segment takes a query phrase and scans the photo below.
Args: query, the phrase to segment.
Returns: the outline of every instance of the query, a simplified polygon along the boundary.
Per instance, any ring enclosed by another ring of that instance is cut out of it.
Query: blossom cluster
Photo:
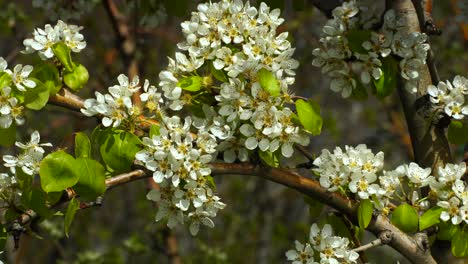
[[[169,58],[169,67],[160,73],[160,86],[171,110],[178,111],[185,106],[190,107],[197,104],[199,98],[207,95],[207,91],[214,96],[215,117],[222,116],[223,122],[217,118],[222,125],[223,134],[216,134],[221,141],[220,148],[226,153],[225,161],[231,162],[237,159],[245,162],[248,158],[248,150],[274,151],[281,149],[283,156],[290,157],[293,152],[292,143],[307,144],[308,139],[304,132],[291,121],[292,110],[284,104],[293,103],[287,87],[294,82],[294,69],[298,67],[298,62],[290,57],[294,50],[287,38],[287,31],[277,35],[276,30],[283,20],[278,9],[270,10],[266,3],[261,3],[258,10],[247,2],[223,0],[217,3],[200,4],[197,12],[193,12],[191,20],[182,23],[182,29],[186,40],[178,44],[179,48],[187,53],[177,52],[174,59]],[[279,95],[272,95],[260,85],[258,74],[261,70],[273,73],[280,88]],[[183,87],[188,80],[193,81],[197,80],[202,87],[201,91],[192,91]],[[198,76],[204,71],[212,72],[203,77]],[[219,128],[207,128],[205,129],[219,131]]]
[[[321,186],[331,191],[350,192],[356,194],[356,198],[363,199],[371,199],[376,207],[385,213],[389,213],[388,205],[393,201],[410,201],[412,205],[424,209],[429,208],[429,201],[424,197],[420,197],[420,188],[429,187],[430,193],[429,198],[435,200],[438,206],[444,209],[440,217],[444,221],[451,219],[453,224],[459,224],[463,221],[468,224],[468,187],[462,178],[466,171],[466,163],[448,164],[442,167],[438,167],[436,173],[437,177],[433,176],[430,168],[422,168],[415,163],[400,165],[395,170],[383,171],[384,155],[381,151],[375,155],[364,145],[354,147],[346,146],[344,151],[338,147],[332,153],[327,150],[323,150],[320,156],[314,160],[315,169],[312,170],[319,175]],[[403,184],[407,184],[408,188],[402,188]]]
[[[23,41],[23,45],[26,47],[23,53],[29,54],[37,51],[39,55],[42,60],[46,60],[54,57],[54,53],[52,49],[53,45],[57,43],[62,42],[66,44],[73,52],[79,52],[86,47],[86,43],[84,40],[84,36],[79,32],[82,28],[75,25],[69,25],[62,21],[58,20],[55,26],[48,24],[45,25],[44,29],[38,28],[34,30],[32,38],[28,38]]]
[[[18,156],[6,155],[3,156],[4,166],[10,168],[11,172],[16,174],[16,169],[19,168],[25,173],[29,175],[34,175],[39,173],[40,162],[41,162],[44,156],[45,151],[43,147],[52,147],[52,143],[40,143],[40,135],[38,131],[34,131],[31,135],[31,140],[27,143],[16,142],[15,145],[23,150],[21,152]]]
[[[139,77],[135,76],[131,81],[124,74],[120,74],[117,79],[118,79],[119,85],[114,85],[108,88],[109,93],[104,95],[99,92],[95,92],[96,98],[89,98],[84,101],[84,108],[80,111],[87,116],[102,115],[102,122],[103,126],[108,127],[112,126],[117,127],[121,125],[125,121],[136,117],[142,113],[139,108],[133,105],[132,100],[132,95],[141,88],[139,85]],[[144,88],[146,90],[150,88],[149,81],[145,79]]]
[[[190,231],[193,235],[197,234],[201,223],[210,227],[215,226],[210,217],[215,217],[218,211],[225,206],[213,192],[210,186],[210,178],[211,170],[207,165],[213,158],[217,146],[215,137],[200,129],[197,134],[191,134],[192,121],[189,116],[182,122],[178,116],[163,118],[157,135],[143,138],[144,149],[136,154],[136,159],[142,163],[148,170],[153,171],[153,180],[161,186],[158,190],[153,190],[147,195],[148,199],[158,202],[159,209],[155,221],[165,218],[170,228],[183,223],[187,219],[190,224]]]
[[[330,89],[336,92],[340,92],[344,98],[350,97],[354,90],[360,87],[359,83],[370,85],[373,80],[379,80],[382,75],[382,59],[394,54],[401,59],[399,64],[401,76],[408,81],[406,88],[412,93],[416,92],[416,87],[419,76],[420,67],[424,64],[429,46],[426,42],[427,36],[423,33],[416,32],[408,34],[401,31],[405,23],[396,17],[394,10],[388,10],[384,16],[384,23],[381,31],[377,32],[368,30],[360,31],[360,28],[369,29],[376,20],[377,11],[369,14],[368,9],[376,3],[365,3],[353,0],[346,2],[332,11],[333,18],[329,20],[323,28],[323,36],[320,40],[320,47],[313,50],[314,60],[313,65],[322,68],[322,72],[331,77]],[[369,38],[361,43],[362,34],[369,34]]]
[[[14,67],[13,71],[7,68],[8,66],[4,58],[0,57],[0,76],[3,82],[2,85],[5,87],[0,87],[0,127],[4,129],[9,128],[12,124],[14,120],[17,125],[21,125],[24,123],[24,119],[23,115],[24,109],[20,104],[17,98],[13,96],[12,89],[16,89],[22,92],[26,92],[26,88],[34,88],[36,84],[29,76],[33,69],[33,67],[29,65],[24,65],[19,64]]]
[[[286,252],[286,258],[294,264],[301,264],[305,263],[310,264],[327,264],[350,263],[357,263],[358,256],[360,255],[349,248],[349,240],[343,237],[333,236],[333,231],[331,225],[325,224],[321,230],[318,225],[314,223],[311,227],[309,237],[309,241],[303,244],[298,241],[295,241],[295,248]],[[320,256],[320,261],[315,261],[316,256]]]
[[[463,119],[465,115],[468,115],[468,105],[465,104],[465,98],[468,94],[468,79],[462,76],[456,76],[452,82],[448,81],[444,82],[440,82],[436,85],[430,85],[427,90],[430,97],[431,102],[442,109],[447,115],[455,119]]]

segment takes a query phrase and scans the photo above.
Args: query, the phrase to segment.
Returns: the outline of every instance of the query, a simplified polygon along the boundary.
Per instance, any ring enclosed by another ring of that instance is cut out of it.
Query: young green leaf
[[[77,183],[79,179],[79,172],[77,169],[77,164],[75,159],[69,154],[62,150],[62,151],[53,152],[45,157],[42,161],[40,167],[40,171],[41,185],[43,190],[48,193],[51,192],[56,192],[65,190],[67,188],[71,187]]]
[[[34,110],[39,110],[43,108],[47,103],[49,99],[50,92],[48,87],[41,81],[36,79],[33,80],[36,82],[36,87],[33,89],[27,89],[24,93],[25,98],[24,99],[24,104],[25,102],[27,108]]]
[[[83,65],[79,64],[71,71],[66,71],[64,74],[64,83],[72,90],[76,92],[77,91],[78,91],[85,86],[88,81],[89,77],[88,71],[87,70]]]
[[[78,158],[91,158],[91,145],[90,141],[88,137],[85,133],[81,132],[77,132],[75,136],[75,157]]]
[[[419,220],[419,230],[421,231],[432,226],[437,224],[440,223],[440,215],[443,210],[444,209],[438,206],[436,206],[431,208],[422,215]]]
[[[257,74],[258,80],[260,84],[261,87],[268,92],[272,96],[278,97],[280,94],[281,89],[278,81],[272,72],[269,71],[263,68],[257,72]]]
[[[50,96],[55,94],[60,90],[61,86],[60,74],[56,66],[50,63],[44,62],[35,65],[35,66],[30,76],[41,81],[47,88],[48,88]]]
[[[104,135],[105,139],[104,143],[100,146],[100,150],[101,156],[104,162],[110,170],[111,169],[114,173],[124,172],[130,170],[132,164],[135,158],[135,154],[140,150],[140,141],[138,137],[128,132],[120,131],[115,131],[111,130],[110,133]]]
[[[396,226],[403,231],[408,233],[411,232],[416,232],[418,229],[418,221],[419,219],[418,214],[415,208],[414,208],[410,205],[406,203],[404,203],[400,205],[393,211],[392,216],[392,223]]]
[[[153,136],[157,136],[160,135],[160,126],[158,125],[151,125],[149,133],[149,137],[152,138]]]
[[[209,65],[211,74],[218,80],[222,82],[228,82],[229,80],[226,74],[223,70],[219,70],[214,67],[212,62],[210,62]]]
[[[457,233],[459,232],[459,225],[453,225],[450,221],[446,222],[443,222],[443,221],[438,224],[439,230],[437,234],[437,239],[441,240],[445,240],[449,241],[452,240],[453,236]]]
[[[4,72],[0,72],[0,90],[10,85],[12,81],[12,78],[8,73]]]
[[[105,168],[98,162],[89,158],[84,157],[76,158],[77,165],[77,169],[80,173],[80,177],[78,183],[74,186],[74,190],[83,198],[91,201],[95,200],[96,198],[104,193],[106,189],[105,178]]]
[[[4,128],[0,128],[0,146],[7,146],[5,147],[11,146],[15,143],[16,139],[16,123],[13,121],[9,128],[3,129]]]
[[[298,115],[299,120],[305,129],[307,131],[313,135],[319,135],[321,132],[323,121],[320,115],[320,108],[318,104],[314,101],[310,99],[307,102],[301,99],[296,101],[296,108]]]
[[[373,210],[374,207],[372,202],[368,199],[361,201],[358,208],[358,219],[359,227],[363,229],[367,228],[372,218]]]
[[[54,54],[64,67],[67,71],[72,72],[75,66],[71,58],[71,51],[68,46],[64,43],[62,42],[58,42],[52,46],[52,50]]]
[[[23,193],[21,197],[21,203],[34,211],[43,217],[47,217],[51,215],[51,211],[50,210],[47,206],[46,204],[47,196],[45,192],[41,189],[38,187],[33,187],[30,191],[26,192],[23,192]],[[31,177],[30,175],[27,176]]]
[[[451,244],[451,249],[454,256],[457,257],[461,258],[468,257],[468,231],[463,228],[460,231],[454,234]]]
[[[381,58],[382,64],[382,73],[381,77],[377,80],[373,79],[373,82],[375,86],[376,96],[381,99],[385,98],[387,96],[391,95],[395,89],[397,84],[396,79],[397,81],[398,69],[398,63],[392,56],[388,56],[382,59]]]
[[[352,30],[347,31],[346,36],[348,43],[349,49],[353,52],[364,54],[368,53],[367,51],[362,45],[364,42],[370,40],[371,36],[371,32],[372,31],[368,30],[350,29]]]
[[[361,101],[366,100],[368,97],[368,93],[366,89],[362,83],[356,78],[355,77],[356,83],[356,87],[354,87],[351,94],[351,98],[356,100]]]
[[[278,151],[277,153],[273,153],[269,151],[259,151],[259,156],[264,163],[269,166],[272,167],[276,168],[279,167],[280,161]]]
[[[194,92],[201,90],[203,82],[203,78],[199,76],[189,76],[183,78],[178,82],[177,86],[184,90]]]
[[[468,125],[465,125],[462,121],[456,120],[452,120],[448,128],[448,139],[450,143],[460,145],[465,144],[468,140]]]
[[[64,231],[66,236],[68,237],[69,233],[69,230],[76,214],[76,212],[80,207],[80,202],[74,198],[69,202],[65,215],[64,222]]]

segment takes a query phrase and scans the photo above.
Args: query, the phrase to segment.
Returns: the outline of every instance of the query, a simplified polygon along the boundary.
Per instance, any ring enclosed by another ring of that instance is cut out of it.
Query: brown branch
[[[124,174],[122,174],[106,179],[106,191],[127,183],[141,179],[143,179],[151,176],[150,174],[146,174],[142,169],[138,169]],[[23,231],[23,226],[29,224],[33,220],[40,216],[35,212],[33,210],[29,209],[18,217],[15,221],[6,225],[7,232],[15,232],[15,230]],[[78,195],[70,188],[63,192],[63,194],[61,199],[55,204],[50,208],[56,208],[65,203],[69,201]]]
[[[357,207],[356,203],[337,193],[330,193],[317,182],[311,179],[305,177],[293,171],[279,168],[270,168],[258,166],[251,164],[236,164],[214,163],[209,166],[211,167],[213,175],[254,175],[289,187],[331,206],[348,216],[356,224]],[[426,247],[413,237],[403,232],[390,223],[389,219],[382,215],[375,216],[367,228],[378,237],[384,232],[391,232],[391,239],[388,244],[398,251],[413,263],[436,263]]]
[[[60,106],[75,111],[80,112],[80,109],[84,107],[84,100],[78,96],[74,94],[66,88],[62,88],[59,93],[55,94],[57,95],[50,96],[48,103],[54,105]]]

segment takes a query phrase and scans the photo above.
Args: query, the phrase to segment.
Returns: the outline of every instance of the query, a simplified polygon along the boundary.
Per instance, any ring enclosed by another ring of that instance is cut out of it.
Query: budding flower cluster
[[[416,85],[419,78],[419,71],[425,61],[429,45],[425,43],[427,38],[426,34],[416,32],[408,34],[401,32],[404,22],[396,18],[394,10],[388,10],[384,16],[384,22],[381,32],[376,32],[368,30],[361,30],[360,28],[368,29],[376,22],[375,11],[371,17],[367,10],[376,4],[352,0],[343,4],[332,11],[333,18],[329,20],[323,28],[323,36],[320,40],[320,47],[313,50],[315,58],[312,63],[314,66],[321,67],[323,72],[331,77],[331,91],[340,92],[343,98],[350,97],[354,90],[360,87],[359,82],[365,85],[370,85],[372,80],[379,80],[382,75],[382,60],[390,55],[396,55],[400,60],[399,66],[401,76],[408,81],[406,88],[412,93],[416,92]],[[355,47],[356,43],[360,44],[359,35],[369,33],[370,39],[364,41],[360,47]]]
[[[439,82],[437,86],[431,85],[428,87],[427,91],[430,96],[430,99],[432,103],[441,108],[443,108],[443,111],[449,116],[455,119],[463,119],[465,115],[468,115],[468,105],[465,105],[465,98],[468,94],[468,79],[464,77],[460,76],[456,76],[452,82],[448,81],[444,82]]]
[[[33,53],[37,51],[39,55],[42,60],[46,60],[54,57],[52,46],[57,43],[62,42],[66,44],[73,52],[79,52],[86,47],[86,43],[83,35],[78,32],[83,28],[75,25],[69,25],[60,20],[58,20],[56,25],[52,27],[49,23],[45,25],[44,29],[38,28],[34,30],[33,34],[33,38],[24,39],[23,43],[26,49],[22,53],[28,54]]]
[[[309,241],[303,244],[298,241],[295,241],[295,248],[286,252],[286,258],[294,264],[301,264],[305,263],[310,264],[327,264],[350,263],[357,263],[357,259],[359,258],[359,254],[353,251],[349,247],[349,242],[348,238],[333,236],[332,228],[329,224],[325,224],[321,230],[316,223],[311,226],[309,237]],[[320,261],[315,261],[316,256],[320,256]]]

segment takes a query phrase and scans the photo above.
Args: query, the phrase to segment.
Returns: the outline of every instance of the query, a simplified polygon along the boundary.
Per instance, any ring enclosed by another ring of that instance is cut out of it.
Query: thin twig
[[[382,241],[379,237],[378,239],[374,240],[371,242],[367,244],[361,246],[352,250],[352,251],[357,252],[361,252],[369,249],[375,247],[382,245]]]

